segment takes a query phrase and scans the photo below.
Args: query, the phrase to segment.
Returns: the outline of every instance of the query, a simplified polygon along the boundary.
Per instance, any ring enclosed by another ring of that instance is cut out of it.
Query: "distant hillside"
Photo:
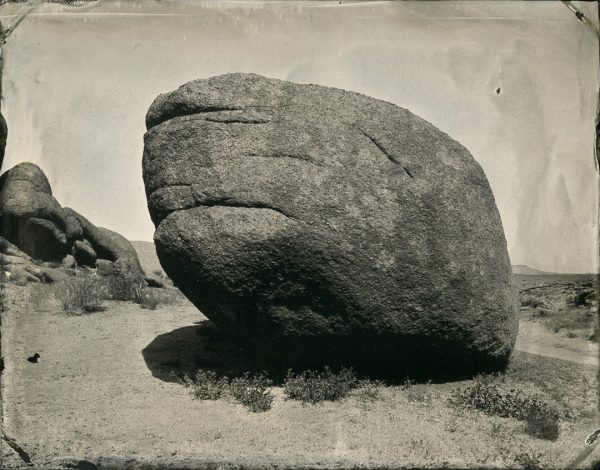
[[[525,265],[513,265],[512,268],[513,274],[528,275],[536,275],[553,274],[546,272],[542,271],[531,268]]]
[[[131,241],[132,244],[137,252],[142,267],[147,274],[153,273],[156,270],[162,270],[160,263],[156,254],[155,247],[153,242],[141,241]]]

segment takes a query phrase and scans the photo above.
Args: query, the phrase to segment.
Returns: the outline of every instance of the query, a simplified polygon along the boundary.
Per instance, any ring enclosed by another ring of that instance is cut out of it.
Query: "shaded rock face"
[[[93,267],[97,259],[97,255],[91,244],[87,240],[75,240],[72,249],[72,253],[75,260],[78,265],[83,266]]]
[[[49,182],[40,168],[33,163],[20,163],[0,176],[0,222],[7,247],[1,249],[13,250],[13,245],[37,262],[61,262],[71,255],[79,266],[94,266],[97,258],[107,259],[119,266],[121,271],[126,272],[143,281],[144,275],[135,250],[129,241],[117,233],[101,227],[97,227],[75,211],[69,208],[63,208],[53,196]],[[61,276],[50,274],[45,277],[55,280]]]
[[[5,153],[5,148],[7,140],[8,130],[6,121],[4,117],[0,113],[0,167],[1,169]]]
[[[289,360],[313,364],[339,362],[386,367],[398,372],[410,370],[438,372],[454,369],[467,372],[500,368],[506,364],[517,334],[516,296],[511,284],[511,268],[499,214],[484,172],[465,148],[432,125],[400,107],[356,93],[313,85],[302,85],[245,74],[230,74],[185,84],[176,91],[157,97],[147,113],[143,169],[149,210],[156,227],[155,246],[163,268],[185,295],[220,328],[280,352]]]

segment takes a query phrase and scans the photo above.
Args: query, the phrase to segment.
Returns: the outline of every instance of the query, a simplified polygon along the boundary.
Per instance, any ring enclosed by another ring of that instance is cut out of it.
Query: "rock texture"
[[[133,247],[130,242],[120,235],[107,229],[95,226],[85,218],[70,208],[63,208],[53,196],[49,182],[41,169],[35,164],[26,162],[20,164],[5,172],[0,178],[0,221],[3,236],[0,246],[2,253],[10,256],[16,249],[19,253],[14,256],[26,255],[28,261],[35,265],[49,262],[58,264],[65,263],[65,268],[73,268],[75,263],[80,266],[94,266],[97,258],[103,258],[114,264],[121,272],[129,274],[143,282],[145,276]],[[63,278],[62,273],[47,270],[34,273],[36,277],[51,283]],[[32,274],[33,267],[25,272]],[[24,274],[20,278],[31,278]]]
[[[223,329],[282,353],[291,361],[318,363],[342,362],[387,367],[397,372],[409,369],[434,373],[453,370],[470,372],[504,367],[517,334],[516,296],[511,284],[511,269],[499,213],[484,172],[464,147],[427,122],[400,107],[356,93],[313,85],[301,85],[248,74],[230,74],[187,83],[175,91],[158,97],[147,112],[143,167],[149,210],[156,227],[155,244],[162,266],[171,279],[202,312]]]

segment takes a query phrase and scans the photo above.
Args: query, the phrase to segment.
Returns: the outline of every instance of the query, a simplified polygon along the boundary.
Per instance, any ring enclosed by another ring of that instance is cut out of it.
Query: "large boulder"
[[[0,177],[0,222],[4,237],[33,258],[48,261],[61,261],[67,253],[68,247],[65,232],[66,223],[60,205],[52,195],[49,183],[43,172],[34,164],[26,162],[15,166]]]
[[[144,179],[150,213],[155,225],[155,246],[163,268],[185,295],[215,324],[249,342],[283,354],[289,361],[315,365],[339,362],[403,373],[408,370],[433,374],[490,370],[505,366],[517,335],[516,295],[511,285],[511,267],[499,214],[485,174],[466,148],[426,121],[395,105],[352,92],[312,85],[301,85],[249,74],[230,74],[187,83],[175,91],[158,97],[148,111],[143,164]]]

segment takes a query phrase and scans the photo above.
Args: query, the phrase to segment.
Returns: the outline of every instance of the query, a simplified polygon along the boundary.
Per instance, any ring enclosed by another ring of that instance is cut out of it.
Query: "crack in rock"
[[[414,178],[411,172],[399,161],[384,148],[382,144],[373,137],[366,132],[360,128],[360,132],[372,142],[379,150],[382,153],[392,162],[402,167],[410,178]]]
[[[229,118],[225,117],[221,119],[217,118],[212,118],[208,117],[210,118],[205,118],[205,121],[218,123],[229,124],[248,124],[253,125],[266,124],[270,123],[270,120],[250,119]]]
[[[190,116],[190,115],[214,113],[225,111],[243,111],[245,108],[241,108],[218,106],[199,106],[191,109],[183,107],[175,107],[169,112],[163,115],[161,115],[153,119],[151,118],[146,121],[147,131],[158,125],[166,122],[177,117]]]
[[[260,209],[266,209],[274,211],[290,219],[297,220],[297,218],[287,213],[276,207],[265,203],[251,202],[245,202],[229,198],[208,198],[196,202],[196,206],[213,207],[217,206]]]

